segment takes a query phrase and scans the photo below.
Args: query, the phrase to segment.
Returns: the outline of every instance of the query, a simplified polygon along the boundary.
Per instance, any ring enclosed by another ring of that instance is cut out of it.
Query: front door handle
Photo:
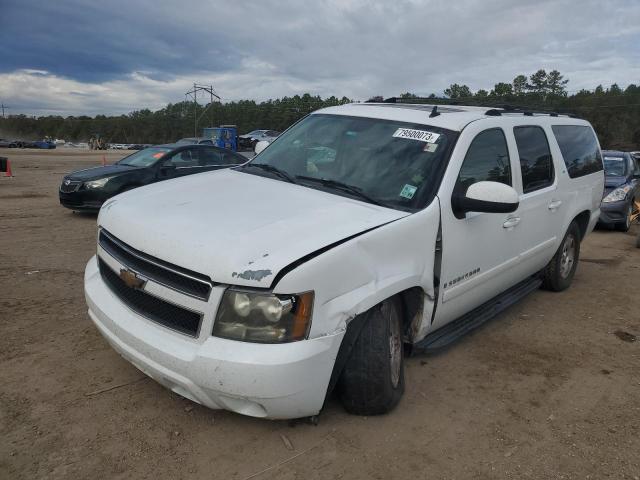
[[[507,228],[506,229],[515,227],[516,226],[520,223],[521,218],[519,217],[509,217],[503,224],[503,228]]]
[[[561,200],[554,200],[550,202],[548,206],[549,210],[553,210],[552,211],[557,209],[561,206],[562,202]]]

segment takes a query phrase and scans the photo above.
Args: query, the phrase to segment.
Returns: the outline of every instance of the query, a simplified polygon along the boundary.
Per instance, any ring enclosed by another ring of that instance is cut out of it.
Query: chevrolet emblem
[[[138,277],[136,273],[130,270],[126,269],[121,269],[119,275],[122,281],[130,288],[137,290],[143,289],[147,281],[146,280]]]

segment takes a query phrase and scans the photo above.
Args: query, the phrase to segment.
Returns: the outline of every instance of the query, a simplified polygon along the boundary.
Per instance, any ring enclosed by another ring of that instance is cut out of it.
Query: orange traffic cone
[[[103,153],[102,160],[102,166],[106,166],[106,159],[104,154]]]
[[[13,177],[11,167],[10,161],[8,158],[6,161],[6,168],[5,177]]]

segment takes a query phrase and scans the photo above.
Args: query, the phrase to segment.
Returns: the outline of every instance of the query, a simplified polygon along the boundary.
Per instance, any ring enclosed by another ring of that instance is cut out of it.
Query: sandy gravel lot
[[[407,363],[407,391],[398,408],[388,416],[363,418],[347,415],[335,399],[322,414],[319,425],[258,420],[222,411],[212,411],[181,398],[148,379],[121,358],[104,341],[87,317],[82,288],[84,264],[95,251],[96,217],[74,214],[58,205],[57,190],[61,177],[69,171],[99,164],[102,154],[62,149],[46,151],[2,149],[0,155],[11,157],[15,179],[0,178],[0,479],[170,478],[219,479],[412,478],[445,479],[568,479],[640,479],[640,342],[632,339],[640,336],[640,249],[634,249],[634,232],[595,232],[586,240],[574,285],[565,293],[537,292],[440,355],[411,358]],[[108,162],[125,156],[122,152],[107,153]]]

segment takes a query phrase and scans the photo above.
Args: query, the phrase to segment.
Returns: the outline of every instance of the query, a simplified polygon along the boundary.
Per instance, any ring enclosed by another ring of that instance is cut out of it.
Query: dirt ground
[[[627,234],[599,230],[586,239],[573,287],[561,294],[538,291],[440,355],[409,358],[407,363],[405,396],[396,410],[385,416],[365,418],[347,415],[335,399],[321,415],[319,425],[254,419],[227,412],[209,410],[174,394],[145,377],[108,347],[88,318],[83,295],[83,268],[96,248],[96,217],[72,213],[58,205],[57,190],[62,176],[69,171],[100,164],[102,153],[60,149],[49,152],[2,150],[0,154],[11,158],[15,178],[0,178],[0,479],[171,478],[276,479],[355,478],[502,479],[565,479],[640,478],[640,340],[640,281],[640,249],[633,248],[637,227]],[[125,153],[109,152],[106,161],[113,162]]]

